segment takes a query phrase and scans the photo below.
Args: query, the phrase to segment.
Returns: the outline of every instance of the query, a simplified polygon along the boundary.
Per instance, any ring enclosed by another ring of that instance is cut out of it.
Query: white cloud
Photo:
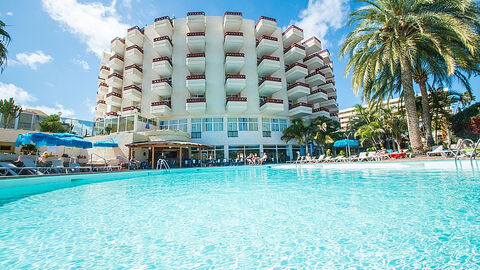
[[[20,105],[25,109],[28,108],[41,110],[47,114],[56,114],[61,112],[63,116],[69,117],[74,115],[74,110],[70,109],[66,109],[62,104],[56,103],[54,107],[43,105],[32,105],[31,103],[37,101],[37,98],[29,93],[25,90],[13,84],[7,84],[0,82],[0,99],[8,99],[13,97],[15,102]]]
[[[44,64],[52,61],[53,59],[50,55],[46,55],[43,51],[39,50],[38,51],[31,53],[25,52],[16,54],[16,60],[10,61],[12,64],[17,65],[26,65],[35,70],[37,69],[37,65],[42,64]]]
[[[6,15],[9,16],[13,16],[13,12],[7,12]]]
[[[109,48],[110,42],[115,36],[124,36],[129,26],[120,22],[120,17],[116,12],[115,5],[117,1],[112,1],[112,6],[106,6],[99,2],[87,3],[80,3],[76,0],[42,0],[44,8],[51,18],[59,22],[64,26],[66,30],[78,36],[81,40],[87,44],[89,50],[93,52],[100,58],[103,52]]]
[[[84,104],[87,108],[88,110],[92,115],[95,111],[95,107],[97,106],[93,103],[91,101],[89,98],[87,98],[84,100]]]
[[[72,60],[75,62],[73,63],[75,63],[85,70],[89,70],[89,68],[90,68],[88,63],[86,61],[77,59]]]
[[[329,42],[325,38],[326,34],[342,27],[346,24],[349,11],[349,0],[309,0],[307,8],[300,11],[298,20],[292,20],[289,24],[293,24],[303,29],[305,38],[315,36],[325,43]]]
[[[10,83],[11,84],[7,84],[0,82],[0,99],[6,99],[13,98],[17,104],[23,104],[36,101],[36,98],[22,88]]]
[[[56,103],[54,107],[47,106],[45,105],[29,106],[29,108],[34,109],[40,110],[47,114],[48,115],[61,113],[61,116],[66,117],[70,117],[74,115],[75,114],[74,110],[64,108],[64,107],[62,104]]]

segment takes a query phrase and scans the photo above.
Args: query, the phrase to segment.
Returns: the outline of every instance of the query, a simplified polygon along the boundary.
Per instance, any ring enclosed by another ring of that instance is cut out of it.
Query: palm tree
[[[336,139],[340,137],[339,132],[340,127],[340,123],[336,121],[326,117],[322,117],[315,118],[312,122],[312,134],[311,138],[320,148],[323,154],[325,151],[325,147],[327,143],[333,143]]]
[[[382,140],[381,138],[385,131],[382,125],[379,120],[375,120],[367,124],[360,126],[355,133],[355,137],[360,137],[360,141],[362,145],[367,141],[371,141],[373,145],[382,145]]]
[[[307,144],[310,137],[312,133],[312,128],[311,123],[309,123],[300,119],[293,119],[291,125],[285,129],[283,131],[281,139],[287,142],[287,143],[292,140],[296,140],[299,144],[300,145],[305,145],[307,153],[308,153],[308,149]]]
[[[11,39],[9,34],[8,33],[4,28],[5,28],[5,24],[4,22],[0,20],[0,71],[4,72],[3,71],[7,61],[7,47]]]
[[[21,106],[16,105],[12,97],[9,100],[5,99],[4,100],[0,100],[0,112],[2,116],[2,127],[4,128],[8,128],[13,120],[19,117],[22,110]]]
[[[353,89],[357,94],[361,88],[370,90],[369,95],[378,91],[383,92],[380,96],[390,96],[384,92],[391,92],[388,85],[397,91],[401,88],[401,95],[403,96],[409,135],[414,154],[424,154],[415,102],[415,94],[413,86],[413,71],[414,61],[420,52],[430,52],[441,57],[447,66],[448,73],[453,74],[455,70],[455,53],[462,50],[472,54],[478,50],[479,8],[477,3],[472,0],[439,0],[435,1],[377,0],[358,0],[368,5],[362,7],[351,13],[350,18],[350,25],[357,24],[354,29],[347,37],[340,51],[341,56],[350,55],[346,70],[346,76],[353,70],[352,83]],[[400,78],[393,76],[400,70]]]

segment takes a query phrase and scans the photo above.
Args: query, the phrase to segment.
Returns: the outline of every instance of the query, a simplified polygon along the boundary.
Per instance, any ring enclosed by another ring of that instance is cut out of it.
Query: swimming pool
[[[144,269],[198,268],[243,269],[274,268],[402,268],[480,268],[480,172],[467,163],[458,171],[451,162],[413,162],[409,163],[393,163],[311,166],[246,167],[189,169],[154,172],[114,173],[97,175],[46,177],[7,180],[0,180],[2,204],[0,208],[0,269],[63,268],[78,267],[89,269],[123,268]]]

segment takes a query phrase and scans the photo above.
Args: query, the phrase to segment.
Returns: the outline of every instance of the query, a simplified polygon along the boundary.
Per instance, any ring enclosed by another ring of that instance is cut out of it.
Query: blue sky
[[[124,36],[128,27],[135,25],[142,26],[153,23],[154,18],[166,15],[184,17],[188,11],[205,11],[207,15],[222,16],[225,11],[241,11],[245,19],[257,20],[261,15],[276,18],[279,26],[286,27],[292,23],[304,29],[306,38],[313,34],[320,38],[325,46],[332,54],[340,110],[360,103],[360,99],[352,92],[349,77],[344,77],[346,59],[338,60],[338,49],[349,29],[346,25],[349,12],[354,9],[353,1],[343,0],[277,1],[272,0],[214,1],[202,1],[108,0],[24,0],[20,1],[4,1],[0,7],[0,17],[7,25],[7,30],[13,38],[9,48],[9,60],[7,68],[0,76],[0,98],[13,97],[25,107],[41,109],[48,113],[56,113],[61,111],[63,115],[84,119],[93,119],[92,109],[95,104],[100,53],[109,47],[110,40],[119,35]],[[475,78],[471,80],[476,96],[480,96],[479,88],[480,78]]]

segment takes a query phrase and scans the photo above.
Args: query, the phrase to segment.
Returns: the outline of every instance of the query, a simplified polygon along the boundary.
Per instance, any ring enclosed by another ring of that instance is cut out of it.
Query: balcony
[[[171,77],[173,68],[172,67],[172,63],[169,57],[161,57],[159,58],[154,58],[152,61],[152,67],[153,71],[162,77],[166,78],[170,78]]]
[[[115,54],[109,58],[109,67],[117,71],[123,72],[124,64],[124,58],[121,56],[117,54]]]
[[[322,107],[328,108],[330,111],[331,113],[331,109],[335,107],[337,107],[337,105],[336,98],[334,97],[328,97],[327,100],[321,102],[319,105]]]
[[[339,112],[338,105],[337,103],[336,106],[333,106],[329,107],[330,114],[331,113],[335,113],[335,114]]]
[[[144,34],[144,30],[141,29],[137,26],[135,26],[127,30],[127,35],[126,39],[135,45],[143,47]]]
[[[246,111],[247,109],[247,98],[245,97],[227,97],[226,102],[226,108],[228,113],[241,113]]]
[[[107,83],[109,86],[117,88],[121,88],[123,84],[123,76],[117,73],[113,73],[108,76]]]
[[[331,66],[329,65],[323,65],[322,67],[318,68],[319,71],[323,73],[326,77],[332,77],[333,75],[333,70]]]
[[[138,65],[142,65],[143,61],[143,49],[136,45],[134,45],[126,48],[125,54],[125,58],[129,60]]]
[[[271,56],[267,56],[265,55],[260,58],[257,62],[257,69],[258,75],[262,77],[265,76],[269,76],[281,68],[280,59],[281,58]]]
[[[245,88],[246,84],[246,76],[244,75],[226,75],[226,79],[225,86],[227,95],[234,95],[239,93]]]
[[[330,113],[328,109],[326,108],[320,107],[322,108],[316,108],[312,110],[312,116],[316,118],[317,117],[325,117],[329,118],[330,117]]]
[[[282,83],[280,78],[272,77],[263,77],[259,83],[258,82],[258,87],[259,95],[262,96],[267,96],[272,95],[272,94],[277,92],[282,89]]]
[[[244,41],[244,37],[242,32],[226,32],[224,36],[224,48],[225,52],[239,52],[242,47],[243,47]]]
[[[284,61],[286,65],[289,65],[300,60],[305,58],[306,55],[304,46],[295,43],[290,46],[284,50]]]
[[[201,53],[205,52],[205,32],[190,32],[192,33],[187,33],[187,35],[186,42],[189,49],[190,53]]]
[[[261,35],[257,41],[256,49],[257,53],[257,56],[270,55],[276,51],[279,47],[278,39],[275,37],[268,36],[264,35]]]
[[[111,53],[107,52],[103,52],[101,59],[101,63],[108,63],[110,57],[112,56]]]
[[[156,94],[162,97],[169,97],[171,96],[172,88],[171,81],[167,79],[159,79],[155,80],[152,80],[151,90]]]
[[[319,55],[324,59],[324,63],[328,63],[331,62],[330,58],[330,54],[328,50],[326,49],[321,51],[320,50]]]
[[[239,73],[245,64],[245,60],[244,53],[226,53],[225,60],[225,72],[228,74],[235,73]]]
[[[205,75],[191,75],[186,77],[186,86],[189,91],[192,95],[204,95],[205,91],[206,84]]]
[[[105,95],[108,91],[108,85],[104,82],[100,82],[98,88],[97,93],[103,95]]]
[[[285,48],[288,47],[294,43],[298,43],[302,41],[304,37],[303,30],[295,25],[292,25],[289,27],[283,32],[282,37],[283,41],[283,45]]]
[[[307,116],[312,114],[312,105],[303,102],[299,102],[289,107],[289,116],[292,117],[302,117]]]
[[[204,12],[188,12],[187,15],[187,25],[190,32],[201,32],[205,31],[205,27],[206,21]]]
[[[336,91],[335,90],[335,85],[334,81],[331,80],[327,80],[325,83],[318,86],[320,89],[325,90],[328,92]]]
[[[169,101],[156,101],[158,102],[153,102],[151,103],[150,112],[153,115],[158,116],[156,117],[169,116],[171,113],[171,102]]]
[[[119,114],[115,111],[109,111],[111,112],[107,112],[106,115],[107,118],[114,118],[119,116]]]
[[[337,113],[330,113],[330,117],[331,119],[336,121],[339,122],[340,121]]]
[[[256,35],[258,37],[262,35],[270,35],[274,33],[277,28],[276,19],[270,18],[265,16],[261,16],[255,25]]]
[[[204,114],[206,110],[206,100],[203,96],[202,98],[188,98],[186,101],[186,110],[191,114],[197,115]]]
[[[98,76],[98,84],[103,83],[101,82],[106,82],[106,80],[105,79]]]
[[[326,82],[324,74],[319,71],[315,71],[307,75],[305,79],[305,82],[309,84],[311,88],[312,87],[317,86]]]
[[[99,110],[98,107],[95,109],[95,116],[98,117],[103,117],[105,113],[105,111],[103,110]]]
[[[137,65],[133,64],[126,67],[125,68],[124,77],[125,75],[126,80],[131,81],[132,81],[139,84],[142,83],[143,75],[143,73],[142,68],[141,68]]]
[[[130,85],[123,88],[123,98],[130,100],[134,102],[140,102],[142,98],[142,89],[135,85]]]
[[[122,116],[136,115],[134,114],[139,113],[141,112],[140,108],[139,108],[135,106],[127,106],[129,107],[124,107],[122,110]]]
[[[240,12],[225,12],[223,21],[224,29],[225,32],[238,31],[241,29],[242,24],[243,20],[242,13]]]
[[[311,91],[307,98],[308,103],[313,104],[313,103],[317,103],[325,101],[328,99],[327,92],[324,90],[320,89],[316,89],[316,90]]]
[[[306,96],[310,94],[310,90],[309,85],[301,82],[297,82],[287,87],[287,94],[289,99],[291,99],[295,100],[301,97],[302,97]]]
[[[283,100],[279,99],[271,99],[267,98],[269,99],[264,99],[260,104],[260,111],[264,114],[276,114],[284,111],[284,104]]]
[[[125,40],[118,37],[111,41],[111,51],[112,51],[116,54],[120,55],[124,55],[125,45]]]
[[[165,16],[157,18],[154,21],[154,28],[160,37],[164,36],[168,36],[171,37],[172,35],[173,29],[173,25],[171,19],[168,17],[170,16]]]
[[[105,100],[107,104],[113,106],[120,107],[122,103],[122,95],[118,93],[114,92],[111,92],[106,94]]]
[[[307,56],[317,52],[321,51],[321,41],[315,37],[311,37],[302,43],[303,46],[305,46]]]
[[[293,82],[297,80],[305,77],[308,73],[307,66],[303,64],[299,63],[295,63],[291,65],[285,70],[285,73],[287,82]]]
[[[103,66],[103,64],[100,68],[100,77],[104,79],[107,78],[110,73],[110,68],[106,66]]]
[[[107,108],[107,104],[106,104],[105,100],[99,100],[97,101],[97,105],[96,109],[100,111],[105,112]]]
[[[309,71],[311,71],[321,67],[324,65],[323,58],[317,53],[313,54],[312,54],[304,58],[303,63],[307,65]]]
[[[154,38],[153,43],[154,50],[159,54],[157,55],[170,57],[172,56],[173,44],[169,36],[162,36],[160,37]]]
[[[187,67],[191,74],[196,75],[200,75],[205,73],[205,53],[190,53],[192,54],[187,54],[186,61],[186,63]]]

